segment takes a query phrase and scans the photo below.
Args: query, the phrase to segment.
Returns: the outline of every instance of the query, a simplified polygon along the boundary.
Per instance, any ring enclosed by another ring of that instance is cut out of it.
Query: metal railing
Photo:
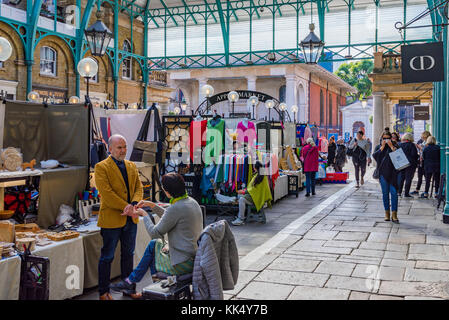
[[[160,71],[155,70],[151,71],[149,76],[150,84],[155,84],[160,85],[167,86],[167,72],[165,71]]]

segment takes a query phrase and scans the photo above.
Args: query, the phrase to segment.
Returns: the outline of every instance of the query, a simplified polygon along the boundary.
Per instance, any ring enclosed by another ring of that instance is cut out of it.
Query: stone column
[[[202,87],[207,84],[208,79],[206,78],[199,78],[198,81],[199,85],[198,90],[198,107],[204,101],[206,97],[203,94],[202,96],[201,89]]]
[[[287,111],[291,118],[291,121],[294,121],[294,115],[291,109],[292,106],[297,104],[297,77],[294,75],[287,75],[285,76],[286,80],[286,99],[285,103],[287,104]]]
[[[251,75],[246,77],[247,81],[247,90],[252,91],[256,91],[256,86],[257,76]]]
[[[392,109],[393,103],[389,100],[385,100],[384,98],[383,111],[383,129],[386,127],[390,127],[391,129],[391,121],[390,114]]]
[[[383,131],[384,127],[383,119],[384,103],[385,97],[383,92],[373,92],[373,136],[372,134],[373,140],[373,145],[377,144],[379,138]]]

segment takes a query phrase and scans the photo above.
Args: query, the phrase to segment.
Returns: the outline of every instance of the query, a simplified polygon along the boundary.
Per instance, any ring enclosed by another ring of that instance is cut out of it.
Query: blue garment
[[[423,159],[424,169],[426,173],[429,173],[440,172],[440,147],[437,145],[433,144],[429,144],[424,148],[423,153]]]
[[[99,294],[102,295],[109,292],[111,265],[115,252],[119,239],[121,244],[121,278],[125,279],[130,275],[133,270],[133,259],[135,247],[137,230],[137,225],[133,222],[131,217],[127,217],[127,221],[124,227],[107,229],[103,227],[100,232],[103,239],[103,245],[98,266]]]
[[[215,178],[216,166],[214,165],[208,165],[210,166],[204,168],[201,182],[200,187],[201,190],[203,195],[206,196],[208,192],[208,190],[213,189],[213,186],[210,180]]]
[[[141,281],[149,268],[152,275],[157,273],[155,266],[155,258],[154,249],[156,241],[157,240],[153,239],[149,243],[138,265],[131,274],[128,278],[131,282],[136,283]]]
[[[390,194],[391,196],[391,211],[397,211],[398,207],[398,196],[396,188],[393,185],[389,184],[387,180],[381,175],[380,174],[379,181],[381,185],[384,208],[384,209],[389,211],[390,209]]]
[[[306,190],[307,194],[314,193],[315,193],[315,178],[316,172],[315,172],[309,171],[311,172],[305,172],[306,178]]]

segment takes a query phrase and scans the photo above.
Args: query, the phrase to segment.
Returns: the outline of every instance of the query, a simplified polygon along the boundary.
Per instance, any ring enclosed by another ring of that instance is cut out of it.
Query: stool
[[[266,222],[266,218],[263,206],[258,213],[254,205],[247,205],[246,210],[246,222],[259,222],[263,224],[267,223]],[[252,212],[255,211],[255,213]]]

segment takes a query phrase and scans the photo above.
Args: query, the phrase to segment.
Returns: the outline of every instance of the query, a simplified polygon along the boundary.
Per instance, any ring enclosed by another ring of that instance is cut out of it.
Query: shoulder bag
[[[90,165],[93,169],[97,163],[105,160],[108,156],[107,145],[102,136],[101,131],[98,127],[97,121],[95,119],[94,112],[92,108],[91,109],[92,130],[90,150]]]

